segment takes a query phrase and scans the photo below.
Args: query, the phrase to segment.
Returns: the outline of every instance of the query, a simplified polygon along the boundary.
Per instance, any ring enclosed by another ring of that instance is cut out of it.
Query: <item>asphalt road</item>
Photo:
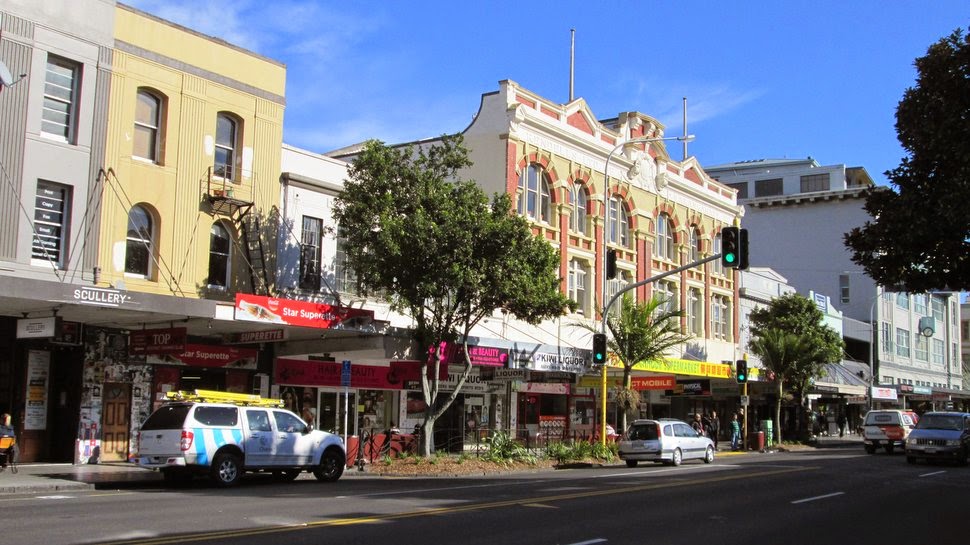
[[[650,466],[563,470],[496,477],[411,479],[356,477],[326,484],[307,479],[285,484],[254,478],[233,489],[223,491],[202,480],[184,489],[167,489],[158,484],[142,484],[125,489],[5,497],[0,502],[3,521],[2,543],[57,545],[71,543],[167,543],[300,544],[304,543],[377,544],[647,544],[806,544],[967,543],[966,504],[970,497],[970,468],[947,465],[909,465],[901,455],[866,455],[855,449],[831,449],[806,452],[719,458],[714,464],[689,463],[679,467]]]

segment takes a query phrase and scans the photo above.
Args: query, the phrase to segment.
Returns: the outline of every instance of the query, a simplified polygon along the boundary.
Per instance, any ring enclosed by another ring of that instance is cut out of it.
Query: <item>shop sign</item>
[[[274,381],[278,384],[310,386],[327,386],[340,387],[343,368],[343,362],[335,362],[281,358],[277,358],[274,365],[275,369]],[[351,366],[350,387],[362,389],[402,389],[402,382],[399,377],[392,376],[390,366],[367,365],[354,362]]]
[[[52,316],[44,318],[25,318],[17,320],[16,338],[20,339],[29,338],[52,338],[57,336],[61,318]]]
[[[667,396],[708,396],[711,394],[710,387],[710,382],[707,380],[691,380],[687,381],[678,381],[673,389],[665,391]]]
[[[714,378],[732,378],[731,369],[730,365],[672,358],[668,358],[663,361],[657,361],[639,362],[632,368],[637,371],[643,371],[665,373],[677,375],[700,376]],[[614,367],[623,367],[618,362]]]
[[[391,361],[389,367],[390,367],[389,378],[394,383],[402,383],[412,381],[419,382],[421,378],[421,370],[422,362],[416,361]],[[446,362],[439,365],[439,380],[447,379],[448,371],[449,366]],[[427,371],[429,378],[433,378],[433,366],[429,364]]]
[[[675,376],[643,376],[631,377],[631,388],[638,391],[649,390],[670,390],[675,388],[676,381]]]
[[[528,371],[521,369],[513,369],[498,368],[494,369],[483,369],[482,372],[483,379],[500,382],[506,382],[518,380],[526,380],[528,375]]]
[[[898,392],[901,393],[912,393],[914,392],[914,388],[912,385],[906,384],[897,384],[896,387]]]
[[[812,388],[812,392],[823,393],[839,393],[839,388],[836,386],[832,386],[816,384]]]
[[[250,331],[230,334],[228,338],[227,342],[233,344],[246,344],[283,341],[287,339],[287,335],[285,329],[274,329],[272,330]]]
[[[871,388],[871,395],[872,399],[887,400],[897,401],[898,399],[897,392],[895,388],[891,387],[875,387],[875,386]]]
[[[29,350],[27,357],[27,380],[25,401],[24,430],[45,430],[48,416],[48,390],[51,356],[51,352],[47,351]]]
[[[519,391],[529,393],[556,394],[565,395],[569,394],[569,384],[541,383],[525,383],[523,388],[520,388]]]
[[[487,382],[483,381],[478,371],[478,368],[473,367],[461,389],[462,393],[488,393],[488,386]],[[453,372],[449,372],[446,378],[439,381],[439,391],[454,391],[464,370]]]
[[[186,347],[187,328],[181,327],[177,328],[156,329],[132,331],[129,335],[129,353],[133,355],[158,354],[178,354],[184,352]]]
[[[468,345],[468,357],[470,362],[476,366],[499,367],[507,367],[509,357],[509,353],[508,349],[479,345]],[[463,345],[459,344],[442,343],[441,353],[443,358],[452,363],[466,363],[464,352]]]
[[[253,349],[214,345],[186,344],[183,352],[170,354],[146,354],[146,362],[154,364],[184,365],[195,367],[210,367],[215,368],[230,367],[238,369],[256,369],[256,362],[259,350]]]
[[[575,373],[584,373],[591,365],[591,350],[562,347],[558,352],[535,352],[524,350],[514,354],[516,367],[537,371],[545,371]]]
[[[932,395],[932,389],[928,387],[920,386],[913,386],[913,394],[928,395]]]
[[[334,327],[347,320],[360,317],[373,318],[374,312],[366,310],[335,306],[321,303],[283,299],[257,295],[237,293],[235,301],[235,319],[239,320],[278,324],[283,324],[326,329]]]
[[[73,299],[75,303],[100,306],[115,307],[121,307],[130,302],[131,298],[126,291],[106,288],[83,287],[73,289]]]

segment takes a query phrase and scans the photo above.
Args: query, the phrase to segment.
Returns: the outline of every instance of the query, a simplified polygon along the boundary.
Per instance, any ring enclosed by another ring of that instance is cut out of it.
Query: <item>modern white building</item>
[[[814,158],[802,159],[754,160],[707,167],[705,171],[722,183],[738,191],[738,200],[745,208],[742,224],[750,233],[750,262],[757,267],[769,267],[785,277],[798,292],[806,295],[812,292],[835,294],[831,301],[833,307],[844,315],[842,330],[848,359],[869,362],[874,370],[874,384],[895,386],[896,399],[875,399],[877,403],[914,405],[921,402],[938,408],[965,398],[960,361],[959,299],[956,293],[911,294],[890,292],[878,285],[851,260],[851,253],[844,243],[844,234],[854,227],[861,226],[870,218],[864,208],[866,191],[875,185],[864,168],[841,165],[820,165]]]

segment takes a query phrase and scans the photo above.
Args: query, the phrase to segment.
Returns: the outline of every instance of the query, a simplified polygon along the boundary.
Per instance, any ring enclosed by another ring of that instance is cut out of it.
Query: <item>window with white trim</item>
[[[671,312],[679,308],[677,286],[673,282],[665,281],[659,281],[656,286],[656,294],[663,300],[663,304],[658,307],[658,311]]]
[[[945,344],[943,340],[937,339],[933,339],[932,356],[932,363],[940,365],[944,364],[945,350]]]
[[[711,262],[711,269],[713,273],[720,275],[724,275],[724,268],[721,259],[716,259]],[[720,233],[718,233],[713,240],[713,249],[714,255],[720,254],[722,251],[722,238]]]
[[[890,353],[894,352],[894,345],[893,343],[891,325],[887,322],[881,322],[880,329],[881,334],[880,337],[880,352],[885,353]]]
[[[77,98],[81,69],[79,64],[50,54],[47,59],[46,65],[41,132],[46,135],[71,144],[75,143],[77,115]]]
[[[225,289],[229,286],[232,241],[230,233],[225,226],[218,222],[212,224],[210,231],[209,269],[207,283],[210,288]]]
[[[671,261],[675,261],[673,233],[673,225],[669,215],[662,213],[657,217],[656,224],[656,239],[653,250],[654,257],[665,260]]]
[[[154,236],[156,231],[151,214],[142,206],[136,205],[129,211],[126,243],[125,266],[125,274],[147,278],[151,276],[154,250]]]
[[[689,262],[693,263],[699,260],[701,255],[701,250],[700,245],[701,243],[699,231],[695,226],[692,226],[689,231],[690,240],[689,241]]]
[[[935,319],[937,321],[942,324],[944,323],[944,316],[945,302],[943,298],[938,296],[932,296],[930,301],[931,305],[931,309],[932,315]]]
[[[319,291],[321,284],[322,240],[323,232],[323,219],[303,215],[302,219],[301,240],[300,270],[299,287],[306,290]]]
[[[157,163],[161,163],[160,150],[161,118],[163,101],[157,94],[140,88],[137,94],[133,139],[133,156]]]
[[[913,308],[914,312],[920,316],[926,316],[928,313],[927,294],[913,294]]]
[[[896,328],[896,355],[904,357],[910,357],[910,333],[907,329]]]
[[[914,350],[915,358],[920,361],[928,361],[928,351],[929,345],[927,337],[917,333],[916,338],[914,345]]]
[[[588,273],[588,265],[584,262],[577,259],[573,259],[569,261],[568,272],[568,290],[570,299],[578,304],[577,312],[585,316],[588,312],[589,308],[588,293],[588,283],[590,275]]]
[[[728,298],[722,295],[713,295],[711,303],[711,329],[713,338],[721,340],[730,340],[730,315],[729,311]]]
[[[572,213],[570,217],[570,228],[573,232],[585,235],[588,231],[588,217],[587,213],[588,197],[583,183],[576,182],[572,184],[571,193]]]
[[[609,242],[626,248],[630,248],[629,224],[629,220],[626,208],[621,198],[616,195],[609,200]]]
[[[236,166],[238,159],[238,122],[231,116],[225,113],[218,113],[216,123],[215,155],[213,172],[215,176],[237,182],[238,176]]]
[[[535,164],[529,164],[524,171],[519,174],[518,189],[519,193],[518,200],[518,213],[535,221],[540,221],[544,223],[550,223],[551,213],[551,199],[549,185],[545,172],[541,167]]]
[[[899,308],[906,309],[910,309],[909,294],[905,292],[900,292],[896,294],[896,304]]]
[[[703,298],[700,289],[696,288],[689,288],[687,296],[687,321],[688,333],[697,336],[703,336]]]
[[[345,249],[346,239],[344,232],[342,228],[338,228],[334,261],[335,288],[339,293],[355,294],[358,292],[356,274],[354,270],[349,266],[347,253]]]

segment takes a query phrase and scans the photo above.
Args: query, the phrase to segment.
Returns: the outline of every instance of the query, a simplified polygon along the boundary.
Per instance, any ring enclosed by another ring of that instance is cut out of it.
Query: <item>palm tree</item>
[[[750,350],[761,359],[763,367],[774,374],[777,386],[777,396],[774,426],[779,443],[782,436],[781,423],[781,409],[784,390],[784,383],[788,380],[798,382],[807,380],[800,364],[805,359],[806,355],[812,353],[811,343],[806,335],[799,335],[775,328],[765,329],[761,334],[750,341],[749,346]]]
[[[639,393],[631,389],[631,377],[633,368],[637,363],[645,361],[664,361],[668,352],[673,348],[688,342],[692,337],[681,332],[680,319],[684,314],[682,310],[674,310],[663,297],[656,296],[644,303],[636,302],[630,294],[623,295],[618,313],[609,313],[605,322],[611,335],[608,341],[608,349],[623,366],[623,386],[617,393],[617,403],[625,409],[621,412],[620,431],[626,430],[626,415],[639,407]],[[598,328],[585,324],[578,324],[589,331],[598,332]]]

